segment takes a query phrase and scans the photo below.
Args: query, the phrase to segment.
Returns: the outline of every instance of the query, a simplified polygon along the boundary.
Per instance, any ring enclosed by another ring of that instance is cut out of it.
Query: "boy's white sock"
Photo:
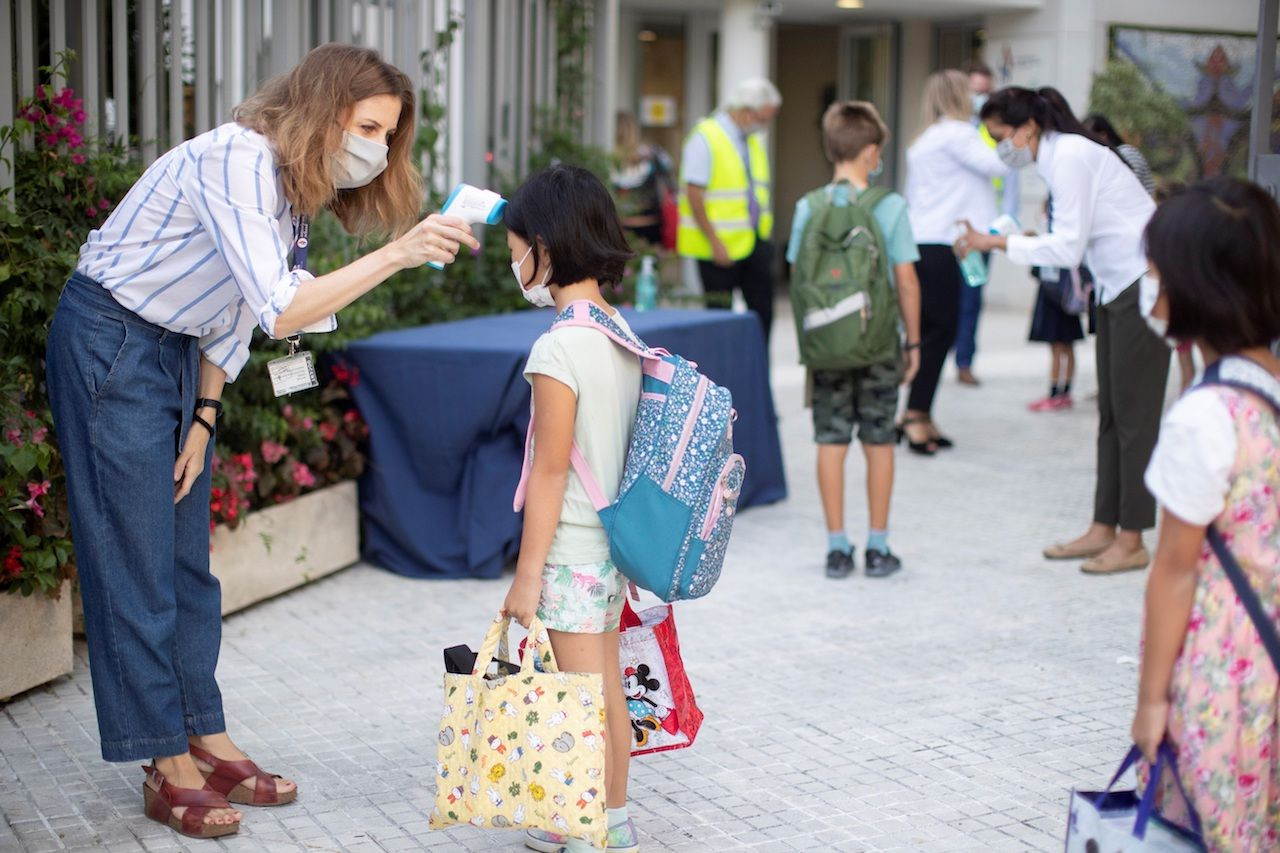
[[[579,838],[568,838],[564,847],[565,853],[595,853],[601,848],[596,848],[587,841]]]
[[[607,825],[611,828],[625,823],[629,819],[627,805],[617,808],[606,808],[607,821]]]

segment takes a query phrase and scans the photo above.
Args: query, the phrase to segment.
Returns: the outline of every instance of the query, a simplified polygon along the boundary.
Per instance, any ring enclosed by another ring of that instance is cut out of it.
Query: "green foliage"
[[[1126,60],[1114,59],[1093,80],[1089,101],[1089,110],[1106,116],[1126,140],[1141,150],[1157,176],[1164,179],[1186,181],[1198,178],[1199,168],[1194,153],[1190,126],[1186,113],[1173,97],[1152,85],[1135,65]]]

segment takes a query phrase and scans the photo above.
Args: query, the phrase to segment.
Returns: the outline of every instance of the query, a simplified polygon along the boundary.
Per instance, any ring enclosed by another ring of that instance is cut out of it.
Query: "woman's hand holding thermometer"
[[[469,225],[478,224],[495,225],[500,222],[507,203],[498,193],[462,183],[455,188],[446,201],[440,214],[442,219],[458,218]],[[442,270],[445,264],[453,261],[452,257],[445,261],[429,260],[428,264],[436,269]],[[454,250],[456,256],[456,246]]]

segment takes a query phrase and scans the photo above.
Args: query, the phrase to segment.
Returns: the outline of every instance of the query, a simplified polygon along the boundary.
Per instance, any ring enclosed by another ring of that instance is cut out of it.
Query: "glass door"
[[[838,92],[839,98],[868,101],[875,105],[886,125],[892,130],[900,127],[898,119],[899,37],[896,24],[886,23],[844,28],[840,36]],[[898,174],[897,147],[892,140],[883,154],[885,170],[876,183],[888,187],[896,187]]]

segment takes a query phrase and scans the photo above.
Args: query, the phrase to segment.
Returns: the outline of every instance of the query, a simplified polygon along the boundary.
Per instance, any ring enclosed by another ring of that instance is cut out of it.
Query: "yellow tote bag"
[[[438,737],[437,794],[429,825],[434,829],[465,822],[481,828],[536,829],[585,839],[601,849],[606,845],[605,784],[605,709],[601,674],[559,672],[545,628],[535,616],[520,672],[507,677],[488,678],[484,675],[510,625],[510,619],[499,616],[492,624],[481,647],[472,674],[444,674],[444,708]]]

